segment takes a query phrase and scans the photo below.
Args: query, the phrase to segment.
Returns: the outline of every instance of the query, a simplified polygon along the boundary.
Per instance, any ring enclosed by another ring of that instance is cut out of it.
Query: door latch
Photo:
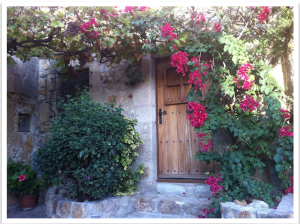
[[[163,113],[161,107],[159,110],[159,114],[158,112],[159,116],[159,124],[162,124],[162,116],[163,114],[167,114],[167,113],[164,109]]]

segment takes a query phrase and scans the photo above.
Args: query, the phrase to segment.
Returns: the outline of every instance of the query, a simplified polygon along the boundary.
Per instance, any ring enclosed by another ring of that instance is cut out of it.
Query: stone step
[[[197,218],[193,215],[176,215],[162,214],[146,212],[134,212],[125,216],[124,218],[133,218],[131,219],[138,218],[169,218],[178,218],[176,219],[185,218]]]
[[[128,217],[136,218],[140,218],[153,216],[153,218],[194,218],[198,216],[203,208],[207,208],[214,200],[205,197],[204,199],[203,194],[188,193],[184,192],[176,193],[153,193],[139,192],[131,196],[115,197],[109,196],[97,201],[93,201],[77,202],[68,200],[61,195],[55,195],[53,189],[47,192],[46,200],[47,208],[47,216],[50,218],[124,218]]]

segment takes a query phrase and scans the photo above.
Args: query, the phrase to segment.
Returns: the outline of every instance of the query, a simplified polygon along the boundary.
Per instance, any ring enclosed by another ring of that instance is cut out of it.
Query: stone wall
[[[138,124],[136,129],[139,133],[141,138],[144,142],[137,150],[138,155],[134,168],[143,163],[145,166],[144,174],[143,174],[139,185],[140,189],[155,190],[156,188],[156,181],[157,175],[156,171],[157,167],[156,142],[156,110],[155,87],[155,63],[153,58],[149,55],[143,57],[142,70],[143,81],[134,85],[130,85],[129,80],[125,72],[129,62],[124,59],[119,65],[108,62],[104,64],[99,65],[96,61],[87,63],[86,67],[93,73],[90,77],[90,85],[92,85],[89,91],[94,101],[99,102],[107,102],[109,97],[116,95],[117,104],[122,106],[124,115],[132,119],[138,119]]]

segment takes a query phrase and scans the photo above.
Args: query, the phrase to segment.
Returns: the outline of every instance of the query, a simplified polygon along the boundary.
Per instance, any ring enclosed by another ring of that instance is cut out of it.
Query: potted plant
[[[20,161],[21,162],[12,162],[11,158],[9,158],[7,166],[7,188],[9,192],[19,197],[19,201],[22,209],[27,210],[34,208],[36,206],[37,200],[38,190],[42,188],[43,184],[43,179],[37,179],[37,175],[36,171],[32,170],[30,165],[24,165],[24,162]]]

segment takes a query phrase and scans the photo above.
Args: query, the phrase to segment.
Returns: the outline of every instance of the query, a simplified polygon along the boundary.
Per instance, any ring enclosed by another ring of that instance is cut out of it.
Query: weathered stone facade
[[[200,214],[202,209],[208,207],[213,201],[213,199],[208,200],[208,198],[202,195],[198,194],[196,188],[191,189],[187,192],[177,192],[168,192],[167,194],[161,193],[141,191],[131,196],[115,197],[108,196],[96,201],[92,201],[78,202],[67,199],[65,195],[60,194],[56,195],[54,186],[48,190],[46,197],[46,205],[47,203],[46,212],[48,218],[129,218],[142,216],[140,218],[195,218]]]
[[[294,195],[289,193],[289,194],[282,197],[282,199],[277,208],[269,208],[268,204],[262,201],[258,200],[256,200],[249,204],[243,205],[233,202],[220,203],[221,215],[222,218],[293,218],[294,216],[294,208],[293,197]]]

